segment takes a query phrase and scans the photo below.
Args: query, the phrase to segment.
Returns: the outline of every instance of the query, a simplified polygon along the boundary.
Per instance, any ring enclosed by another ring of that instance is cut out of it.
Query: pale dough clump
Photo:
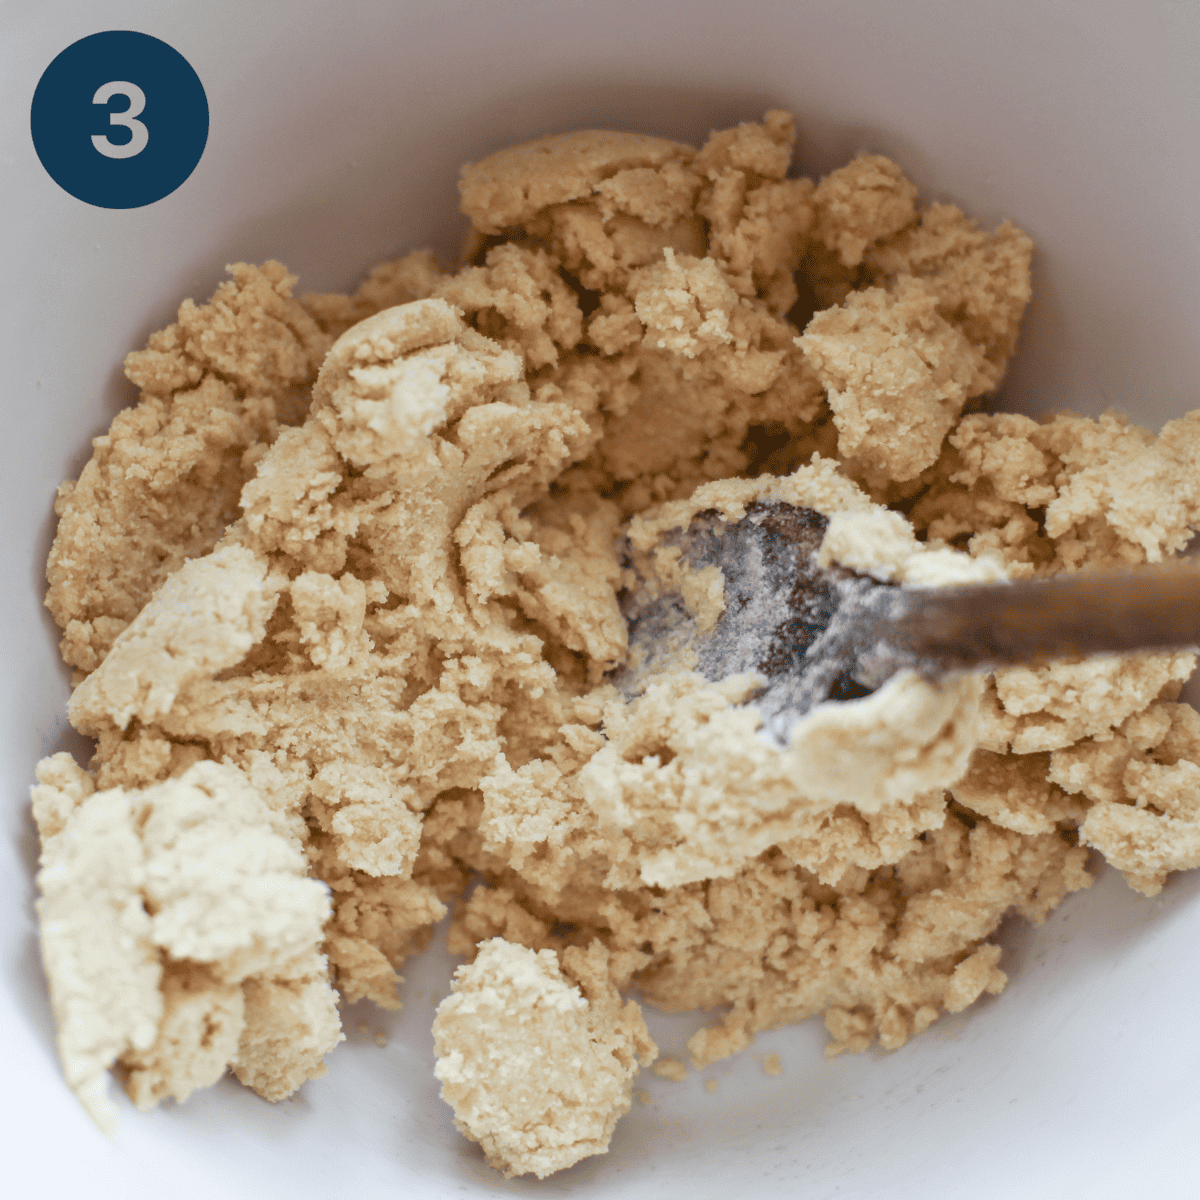
[[[134,1103],[148,1108],[167,1096],[183,1101],[194,1089],[212,1085],[228,1068],[271,1100],[282,1098],[322,1071],[322,1056],[343,1037],[320,949],[330,910],[327,888],[309,877],[298,830],[276,813],[243,773],[231,766],[199,761],[181,774],[142,789],[95,791],[91,779],[64,753],[42,762],[32,804],[44,845],[39,881],[43,950],[68,1078],[99,1123],[111,1127],[112,1109],[104,1094],[105,1069],[119,1063]]]
[[[559,959],[552,950],[536,952],[498,937],[482,943],[472,964],[457,969],[451,996],[441,1002],[432,1028],[438,1061],[435,1071],[461,1132],[481,1144],[490,1162],[508,1175],[532,1172],[540,1178],[606,1149],[616,1122],[630,1108],[636,1071],[657,1055],[636,1003],[622,1000],[608,977],[608,951],[597,941],[586,951],[570,946]]]
[[[76,683],[69,716],[98,746],[88,772],[61,755],[42,763],[33,802],[43,840],[43,947],[67,1078],[102,1121],[108,1067],[143,1107],[211,1083],[227,1068],[270,1100],[294,1092],[340,1038],[334,996],[398,1006],[399,967],[457,901],[448,943],[468,959],[437,1019],[438,1073],[460,1126],[504,1172],[545,1174],[605,1148],[652,1046],[628,987],[662,1009],[720,1012],[689,1044],[698,1066],[744,1049],[757,1031],[823,1013],[832,1052],[903,1042],[1006,982],[993,934],[1008,912],[1036,922],[1089,882],[1088,847],[1098,848],[1145,894],[1200,860],[1200,717],[1177,696],[1196,659],[1188,652],[1048,664],[934,686],[907,674],[862,699],[816,706],[780,745],[759,734],[753,675],[708,684],[682,659],[628,700],[608,680],[630,655],[620,607],[625,542],[709,624],[725,604],[721,572],[687,572],[659,543],[701,511],[736,521],[755,500],[790,500],[829,519],[820,557],[896,583],[935,585],[1152,561],[1179,552],[1200,522],[1200,413],[1177,419],[1157,437],[1115,416],[1042,420],[973,411],[1000,380],[1029,294],[1030,239],[1009,223],[985,232],[951,204],[923,205],[896,164],[865,154],[818,182],[790,177],[793,118],[774,111],[694,148],[654,137],[587,131],[520,145],[464,169],[460,189],[476,238],[458,271],[422,251],[376,267],[353,295],[292,295],[293,278],[278,264],[231,267],[231,280],[126,361],[141,400],[116,419],[77,482],[61,489],[48,597]]]

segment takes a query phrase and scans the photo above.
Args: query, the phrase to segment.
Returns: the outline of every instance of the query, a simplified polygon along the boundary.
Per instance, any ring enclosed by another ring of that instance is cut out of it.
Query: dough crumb
[[[660,1058],[653,1066],[654,1073],[663,1078],[681,1082],[688,1077],[688,1071],[685,1063],[676,1057],[667,1055]]]
[[[775,1077],[782,1075],[783,1071],[783,1067],[778,1054],[773,1053],[768,1055],[763,1059],[762,1066],[765,1073],[770,1076]]]

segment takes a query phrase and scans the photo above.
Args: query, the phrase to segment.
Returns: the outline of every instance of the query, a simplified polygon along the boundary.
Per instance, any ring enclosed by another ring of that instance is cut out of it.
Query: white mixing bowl
[[[7,0],[0,8],[0,215],[3,219],[4,529],[0,762],[5,839],[0,849],[5,1194],[204,1197],[565,1195],[628,1200],[776,1195],[1050,1200],[1200,1196],[1195,1147],[1200,1127],[1200,1038],[1194,1013],[1200,977],[1200,873],[1174,879],[1157,900],[1139,899],[1112,873],[1066,901],[1040,931],[1012,923],[1003,933],[1008,990],[936,1025],[902,1050],[823,1060],[817,1023],[762,1035],[746,1055],[677,1083],[646,1077],[648,1099],[620,1123],[610,1153],[546,1181],[503,1181],[456,1132],[432,1076],[431,1017],[453,964],[437,949],[409,966],[403,1014],[353,1009],[327,1075],[275,1108],[228,1081],[180,1106],[139,1115],[122,1099],[117,1139],[101,1136],[67,1089],[59,1071],[33,916],[36,843],[26,799],[36,759],[63,746],[87,754],[64,722],[67,679],[42,600],[55,485],[86,462],[89,442],[134,395],[119,363],[188,296],[207,299],[229,261],[282,258],[311,290],[347,288],[375,261],[428,243],[452,256],[464,229],[454,191],[458,165],[514,141],[569,128],[607,126],[691,140],[778,106],[797,112],[804,172],[822,174],[864,147],[894,156],[929,197],[953,199],[986,224],[1010,215],[1037,239],[1033,300],[1002,401],[1023,411],[1124,409],[1152,427],[1200,404],[1200,149],[1200,6],[1169,2],[993,0],[739,0],[376,0],[172,3]],[[188,58],[206,88],[212,117],[207,148],[191,179],[164,200],[130,211],[90,207],[62,191],[41,168],[29,135],[30,100],[42,70],[72,41],[101,29],[137,29],[165,40]],[[650,1017],[664,1051],[678,1053],[700,1020]],[[786,1073],[771,1079],[759,1064],[778,1052]],[[358,1025],[390,1036],[382,1049]]]

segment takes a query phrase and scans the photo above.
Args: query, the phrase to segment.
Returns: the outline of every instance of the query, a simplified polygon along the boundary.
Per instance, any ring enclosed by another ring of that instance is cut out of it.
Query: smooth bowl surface
[[[1001,403],[1021,411],[1122,409],[1151,427],[1200,405],[1200,227],[1197,223],[1200,7],[1170,3],[883,0],[747,0],[725,6],[702,0],[359,0],[205,4],[7,0],[0,12],[0,212],[4,224],[4,575],[0,584],[7,667],[0,677],[0,934],[4,975],[0,1012],[7,1080],[0,1103],[11,1195],[172,1196],[415,1196],[733,1197],[770,1192],[820,1198],[1195,1197],[1200,1064],[1193,1000],[1200,982],[1200,874],[1174,878],[1158,899],[1140,899],[1111,871],[1035,931],[1016,921],[1003,929],[1008,991],[938,1023],[898,1053],[822,1058],[823,1030],[814,1022],[760,1036],[747,1054],[676,1083],[644,1076],[648,1098],[620,1123],[610,1152],[545,1181],[503,1181],[457,1133],[434,1080],[430,1022],[454,964],[437,946],[408,966],[403,1013],[352,1008],[328,1075],[274,1108],[229,1080],[183,1105],[140,1115],[123,1099],[116,1139],[99,1134],[61,1080],[33,916],[36,840],[26,801],[36,759],[61,747],[88,754],[64,722],[68,683],[42,599],[55,486],[82,469],[93,437],[135,396],[119,369],[123,355],[169,321],[182,297],[208,298],[228,262],[279,258],[301,277],[301,289],[346,289],[375,261],[428,244],[452,256],[466,227],[455,202],[458,166],[511,142],[570,128],[612,126],[698,142],[711,130],[784,106],[798,114],[801,170],[823,174],[865,148],[894,156],[929,199],[951,199],[988,225],[1008,215],[1035,236],[1034,298]],[[30,101],[42,70],[72,41],[104,29],[150,32],[185,55],[206,87],[211,120],[204,158],[182,188],[146,208],[91,208],[60,189],[40,166],[29,132]],[[648,1014],[663,1051],[679,1055],[700,1019]],[[768,1078],[760,1063],[778,1052],[785,1074]]]

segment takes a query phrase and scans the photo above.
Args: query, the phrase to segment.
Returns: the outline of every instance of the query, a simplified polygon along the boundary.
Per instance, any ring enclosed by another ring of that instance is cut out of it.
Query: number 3
[[[93,96],[93,104],[106,104],[114,95],[123,95],[130,101],[129,108],[125,111],[109,113],[109,124],[129,128],[132,136],[128,143],[116,144],[103,135],[93,135],[91,139],[96,150],[106,157],[117,159],[123,159],[135,156],[144,150],[149,140],[149,132],[145,124],[136,118],[143,111],[146,101],[144,93],[138,85],[124,81],[112,81],[102,85]]]

